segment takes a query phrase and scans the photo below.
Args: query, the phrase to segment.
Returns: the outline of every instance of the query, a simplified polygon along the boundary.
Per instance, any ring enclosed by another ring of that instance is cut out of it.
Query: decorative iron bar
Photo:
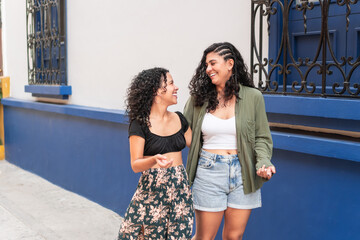
[[[67,85],[66,70],[66,58],[65,13],[65,0],[26,0],[26,14],[27,34],[28,78],[29,85]]]
[[[359,0],[321,0],[317,1],[301,0],[252,0],[251,18],[251,74],[258,87],[263,93],[291,95],[332,97],[345,97],[360,98],[360,61],[359,50],[355,54],[355,56],[347,56],[349,51],[345,51],[345,56],[337,57],[334,50],[335,34],[333,30],[329,29],[329,8],[340,8],[346,5],[346,15],[340,17],[345,18],[346,22],[342,28],[346,30],[345,35],[349,31],[351,10],[351,5],[357,4]],[[289,33],[289,19],[293,13],[302,16],[303,30],[304,36],[310,37],[317,33],[319,37],[312,52],[313,56],[298,57],[294,56],[294,33]],[[311,11],[315,11],[315,4],[317,9],[321,14],[321,28],[316,33],[313,29],[310,33],[308,24],[309,20],[307,15]],[[275,38],[270,34],[277,34],[278,38],[275,42],[277,46],[274,46],[274,39],[269,49],[269,57],[264,57],[263,46],[267,41],[263,35],[263,24],[265,18],[266,20],[269,40]],[[270,54],[270,50],[274,53],[274,48],[278,48],[275,54]],[[277,28],[278,33],[272,31],[273,28]]]

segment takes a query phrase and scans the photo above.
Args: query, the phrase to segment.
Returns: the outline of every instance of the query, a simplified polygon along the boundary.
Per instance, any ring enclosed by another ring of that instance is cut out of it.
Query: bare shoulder
[[[169,112],[169,116],[171,120],[176,119],[180,118],[179,117],[179,114],[182,114],[179,112]]]
[[[169,117],[168,122],[172,123],[170,124],[177,127],[180,123],[181,125],[181,119],[182,115],[181,117],[182,113],[180,112],[169,112]]]

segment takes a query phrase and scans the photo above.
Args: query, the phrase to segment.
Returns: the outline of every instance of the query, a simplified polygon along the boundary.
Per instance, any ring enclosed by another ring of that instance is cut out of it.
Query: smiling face
[[[225,87],[225,83],[229,80],[232,74],[232,69],[234,64],[234,60],[233,59],[229,59],[225,62],[224,58],[217,53],[215,52],[211,52],[207,54],[206,59],[206,73],[210,78],[213,84],[217,86],[218,87]]]
[[[165,105],[170,105],[177,104],[177,92],[179,88],[174,84],[174,81],[170,73],[167,73],[166,76],[167,81],[166,82],[162,81],[162,86],[158,91],[158,96],[160,96],[163,103],[167,104]]]

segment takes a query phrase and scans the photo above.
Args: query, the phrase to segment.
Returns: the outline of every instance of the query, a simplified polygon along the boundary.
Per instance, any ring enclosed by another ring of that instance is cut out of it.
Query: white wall
[[[24,86],[27,85],[27,50],[26,27],[26,2],[21,0],[2,0],[3,42],[3,60],[4,76],[10,76],[10,84],[11,96],[24,99],[32,99],[30,94],[24,93]]]
[[[234,44],[240,51],[248,65],[250,58],[250,1],[228,0],[177,0],[109,0],[105,1],[85,0],[67,0],[68,82],[72,87],[73,93],[68,103],[73,104],[114,109],[122,109],[124,105],[124,97],[131,78],[143,69],[158,66],[168,68],[173,76],[176,84],[180,87],[178,105],[171,109],[182,109],[189,95],[187,86],[200,60],[203,50],[214,42],[228,41]],[[25,0],[3,0],[4,35],[5,61],[5,75],[11,76],[11,93],[12,97],[24,99],[33,99],[29,93],[24,93],[24,87],[27,83]]]

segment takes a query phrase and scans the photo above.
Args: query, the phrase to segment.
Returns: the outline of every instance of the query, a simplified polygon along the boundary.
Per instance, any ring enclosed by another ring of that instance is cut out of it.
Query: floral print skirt
[[[166,168],[152,168],[143,172],[140,178],[137,189],[130,203],[119,231],[118,240],[123,239],[145,239],[150,240],[175,239],[173,240],[191,239],[193,223],[193,206],[191,193],[186,173],[183,165]]]

